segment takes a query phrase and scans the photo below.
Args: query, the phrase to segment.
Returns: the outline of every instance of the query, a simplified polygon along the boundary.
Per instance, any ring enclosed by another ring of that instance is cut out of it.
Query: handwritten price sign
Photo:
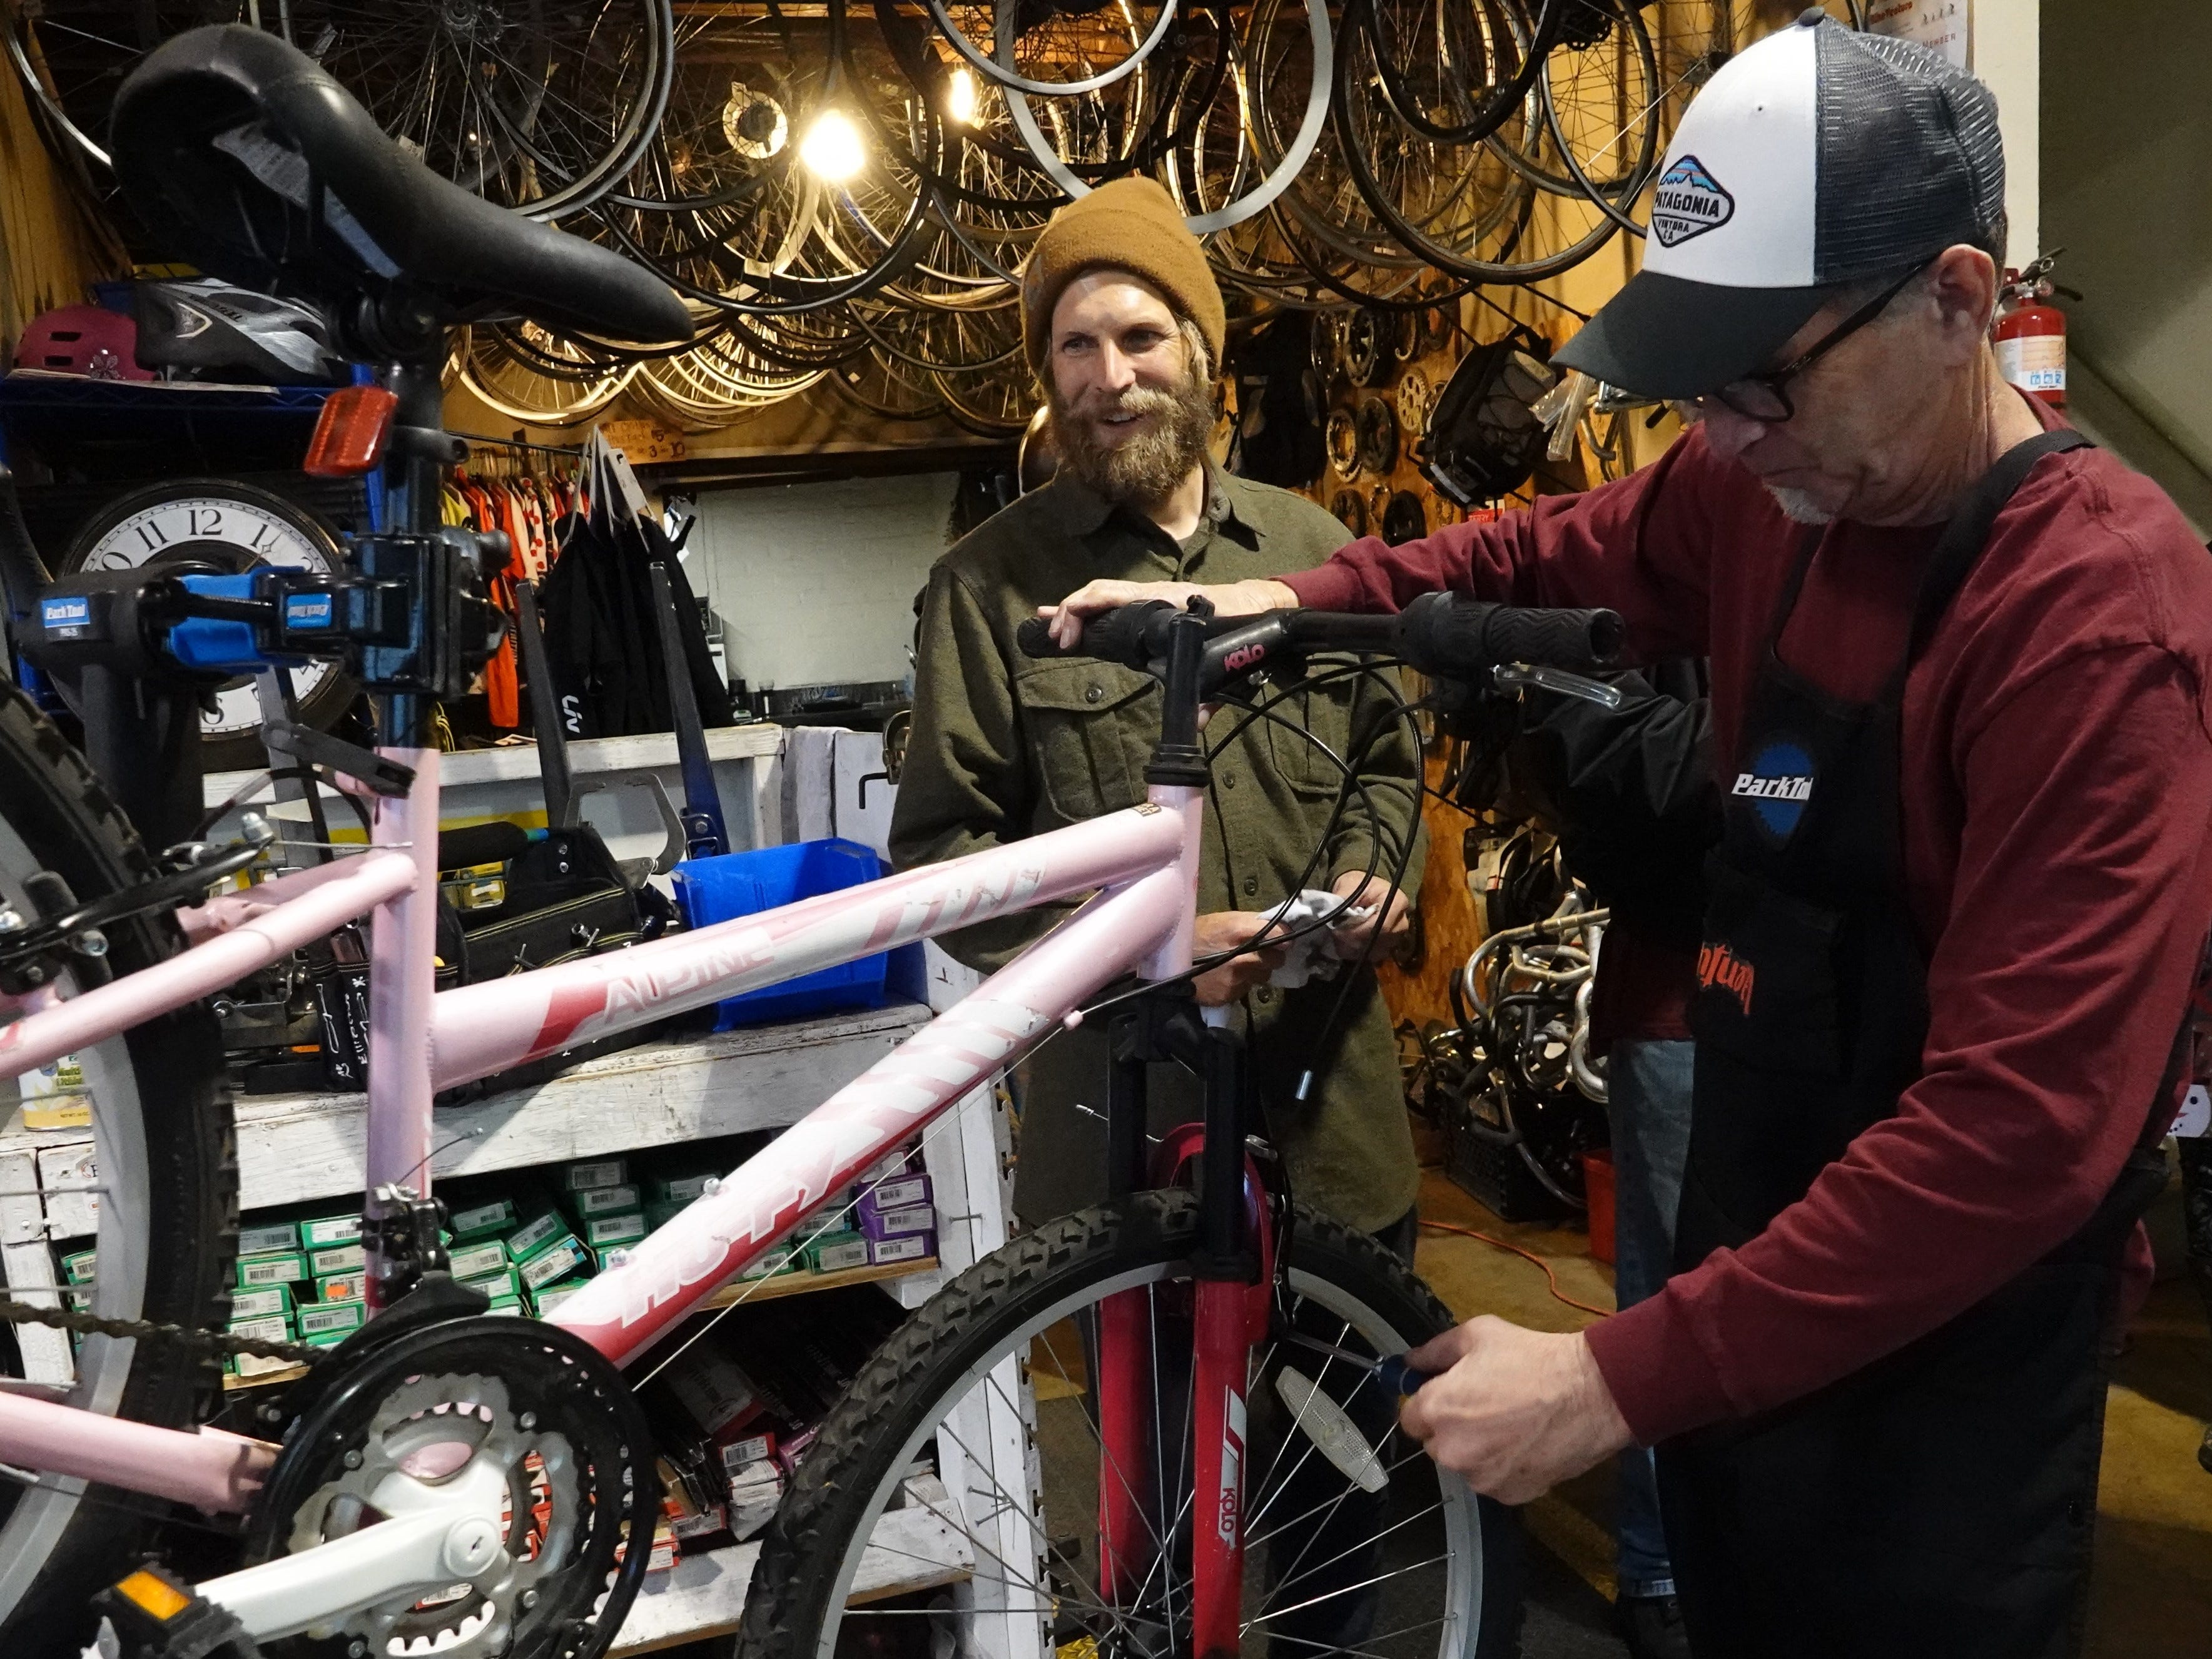
[[[1971,67],[1971,0],[1872,0],[1867,9],[1869,31],[1911,40],[1942,54],[1950,63],[1963,70]]]

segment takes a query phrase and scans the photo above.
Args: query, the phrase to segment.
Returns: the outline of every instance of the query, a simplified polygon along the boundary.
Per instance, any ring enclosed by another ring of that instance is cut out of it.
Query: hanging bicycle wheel
[[[1397,119],[1424,137],[1454,143],[1478,143],[1509,120],[1530,94],[1546,49],[1559,37],[1560,13],[1578,0],[1547,0],[1525,6],[1518,0],[1364,0],[1353,13],[1373,68],[1373,85]]]
[[[608,406],[628,385],[635,370],[632,362],[610,365],[588,353],[586,348],[532,324],[477,325],[458,336],[453,357],[458,380],[471,394],[508,419],[532,425],[562,428],[587,421]]]
[[[994,0],[988,5],[948,5],[942,0],[926,1],[945,39],[969,64],[1000,85],[1036,96],[1068,96],[1101,90],[1134,73],[1167,36],[1175,17],[1176,0]]]
[[[1732,0],[1638,0],[1637,10],[1652,44],[1657,74],[1656,124],[1662,144],[1674,133],[1687,105],[1736,51],[1736,12],[1741,8]]]
[[[939,1294],[865,1369],[829,1419],[767,1534],[745,1608],[738,1650],[750,1659],[830,1659],[839,1652],[906,1651],[908,1633],[939,1617],[921,1597],[866,1600],[882,1577],[917,1576],[916,1556],[963,1564],[947,1603],[986,1650],[1043,1656],[1088,1642],[1102,1655],[1164,1656],[1190,1651],[1191,1392],[1190,1304],[1198,1200],[1179,1192],[1147,1194],[1051,1223],[981,1261]],[[1397,1659],[1502,1659],[1519,1639],[1518,1540],[1511,1512],[1478,1498],[1405,1438],[1372,1373],[1278,1340],[1255,1351],[1248,1389],[1243,1653],[1341,1651]],[[1301,1210],[1291,1231],[1287,1283],[1279,1310],[1286,1328],[1360,1353],[1394,1354],[1449,1327],[1451,1317],[1418,1279],[1370,1238]],[[1099,1426],[1097,1334],[1109,1303],[1134,1327],[1151,1419],[1134,1468],[1107,1454]],[[1366,1439],[1381,1479],[1361,1485],[1339,1471],[1300,1425],[1315,1409],[1291,1370],[1318,1389]],[[1134,1555],[1101,1561],[1101,1498],[1125,1492],[1143,1534]]]
[[[675,66],[672,0],[146,0],[131,6],[10,8],[11,55],[28,91],[56,129],[102,169],[109,164],[104,145],[112,93],[140,58],[174,34],[210,23],[237,23],[264,27],[306,52],[361,101],[380,125],[441,175],[497,204],[550,219],[587,205],[632,167],[654,133]]]
[[[1640,236],[1642,226],[1626,211],[1644,188],[1656,164],[1664,99],[1655,50],[1637,9],[1624,0],[1574,0],[1574,17],[1586,25],[1584,34],[1547,56],[1540,82],[1547,144],[1523,162],[1529,176],[1545,189],[1587,199],[1623,228]]]

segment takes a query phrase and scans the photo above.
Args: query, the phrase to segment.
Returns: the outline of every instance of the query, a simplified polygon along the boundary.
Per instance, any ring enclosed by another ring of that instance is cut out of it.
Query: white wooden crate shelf
[[[750,1541],[678,1560],[669,1572],[648,1576],[611,1650],[617,1656],[644,1653],[687,1642],[730,1634],[737,1631],[760,1544]],[[904,1595],[957,1582],[969,1575],[974,1562],[969,1540],[924,1507],[890,1510],[881,1516],[856,1575],[850,1601],[859,1602]]]

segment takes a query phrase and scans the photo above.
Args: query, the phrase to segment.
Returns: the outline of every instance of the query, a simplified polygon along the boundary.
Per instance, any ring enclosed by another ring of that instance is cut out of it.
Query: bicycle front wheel
[[[1067,1217],[1019,1238],[956,1279],[875,1357],[828,1419],[765,1537],[738,1639],[746,1659],[830,1659],[838,1652],[908,1651],[918,1622],[937,1621],[959,1650],[1034,1659],[1079,1650],[1148,1659],[1190,1651],[1192,1486],[1189,1315],[1198,1205],[1190,1193],[1149,1193]],[[1284,1341],[1255,1347],[1249,1376],[1242,1653],[1296,1659],[1341,1651],[1390,1659],[1492,1659],[1516,1650],[1520,1611],[1518,1522],[1434,1464],[1403,1435],[1372,1374]],[[1386,1356],[1448,1328],[1451,1316],[1419,1279],[1369,1237],[1301,1210],[1291,1232],[1285,1314],[1292,1328],[1338,1347]],[[1106,1452],[1098,1428],[1096,1342],[1103,1304],[1127,1291],[1117,1309],[1141,1308],[1153,1427],[1139,1470]],[[1299,1428],[1275,1381],[1286,1366],[1330,1395],[1364,1433],[1389,1478],[1375,1493],[1340,1473]],[[1099,1500],[1109,1485],[1139,1498],[1146,1560],[1102,1571]]]
[[[10,1231],[3,1294],[35,1305],[55,1305],[51,1246],[63,1254],[96,1248],[89,1308],[103,1317],[201,1328],[220,1325],[227,1315],[237,1226],[235,1146],[222,1052],[212,1015],[197,1004],[88,1048],[77,1058],[90,1114],[91,1166],[45,1181],[47,1240]],[[10,1471],[0,1485],[0,1653],[28,1658],[77,1654],[92,1636],[85,1604],[93,1592],[128,1570],[155,1503],[76,1480]],[[153,868],[129,823],[56,729],[14,688],[0,686],[0,905],[33,917],[32,878],[43,871],[60,876],[80,902],[97,899],[151,876]],[[64,1333],[30,1326],[0,1328],[0,1371],[13,1387],[100,1414],[182,1428],[203,1417],[221,1378],[215,1360],[170,1344],[88,1335],[73,1357]],[[109,927],[104,965],[119,976],[162,959],[180,947],[179,931],[167,916],[145,916]],[[73,969],[58,984],[65,997],[82,988]],[[86,1231],[86,1205],[97,1205],[96,1233]],[[90,1188],[58,1202],[56,1190]]]

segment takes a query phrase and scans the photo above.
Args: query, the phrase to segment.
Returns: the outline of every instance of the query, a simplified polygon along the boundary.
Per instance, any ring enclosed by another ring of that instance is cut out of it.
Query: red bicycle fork
[[[1230,1102],[1230,1109],[1210,1109],[1207,1125],[1184,1125],[1166,1136],[1152,1162],[1153,1187],[1176,1187],[1202,1148],[1200,1230],[1190,1310],[1190,1390],[1187,1407],[1158,1370],[1163,1359],[1178,1375],[1180,1354],[1159,1340],[1160,1297],[1153,1287],[1123,1291],[1104,1299],[1097,1315],[1099,1590],[1118,1609],[1157,1599],[1164,1621],[1172,1626],[1183,1612],[1170,1592],[1175,1558],[1189,1540],[1191,1653],[1194,1659],[1224,1659],[1239,1650],[1249,1449],[1247,1398],[1253,1346],[1266,1340],[1270,1324],[1274,1247],[1272,1221],[1259,1169],[1244,1152],[1241,1128],[1243,1050],[1224,1033],[1207,1048],[1209,1099]],[[1188,1411],[1192,1438],[1188,1447],[1172,1443]],[[1192,1473],[1187,1505],[1176,1474]]]

